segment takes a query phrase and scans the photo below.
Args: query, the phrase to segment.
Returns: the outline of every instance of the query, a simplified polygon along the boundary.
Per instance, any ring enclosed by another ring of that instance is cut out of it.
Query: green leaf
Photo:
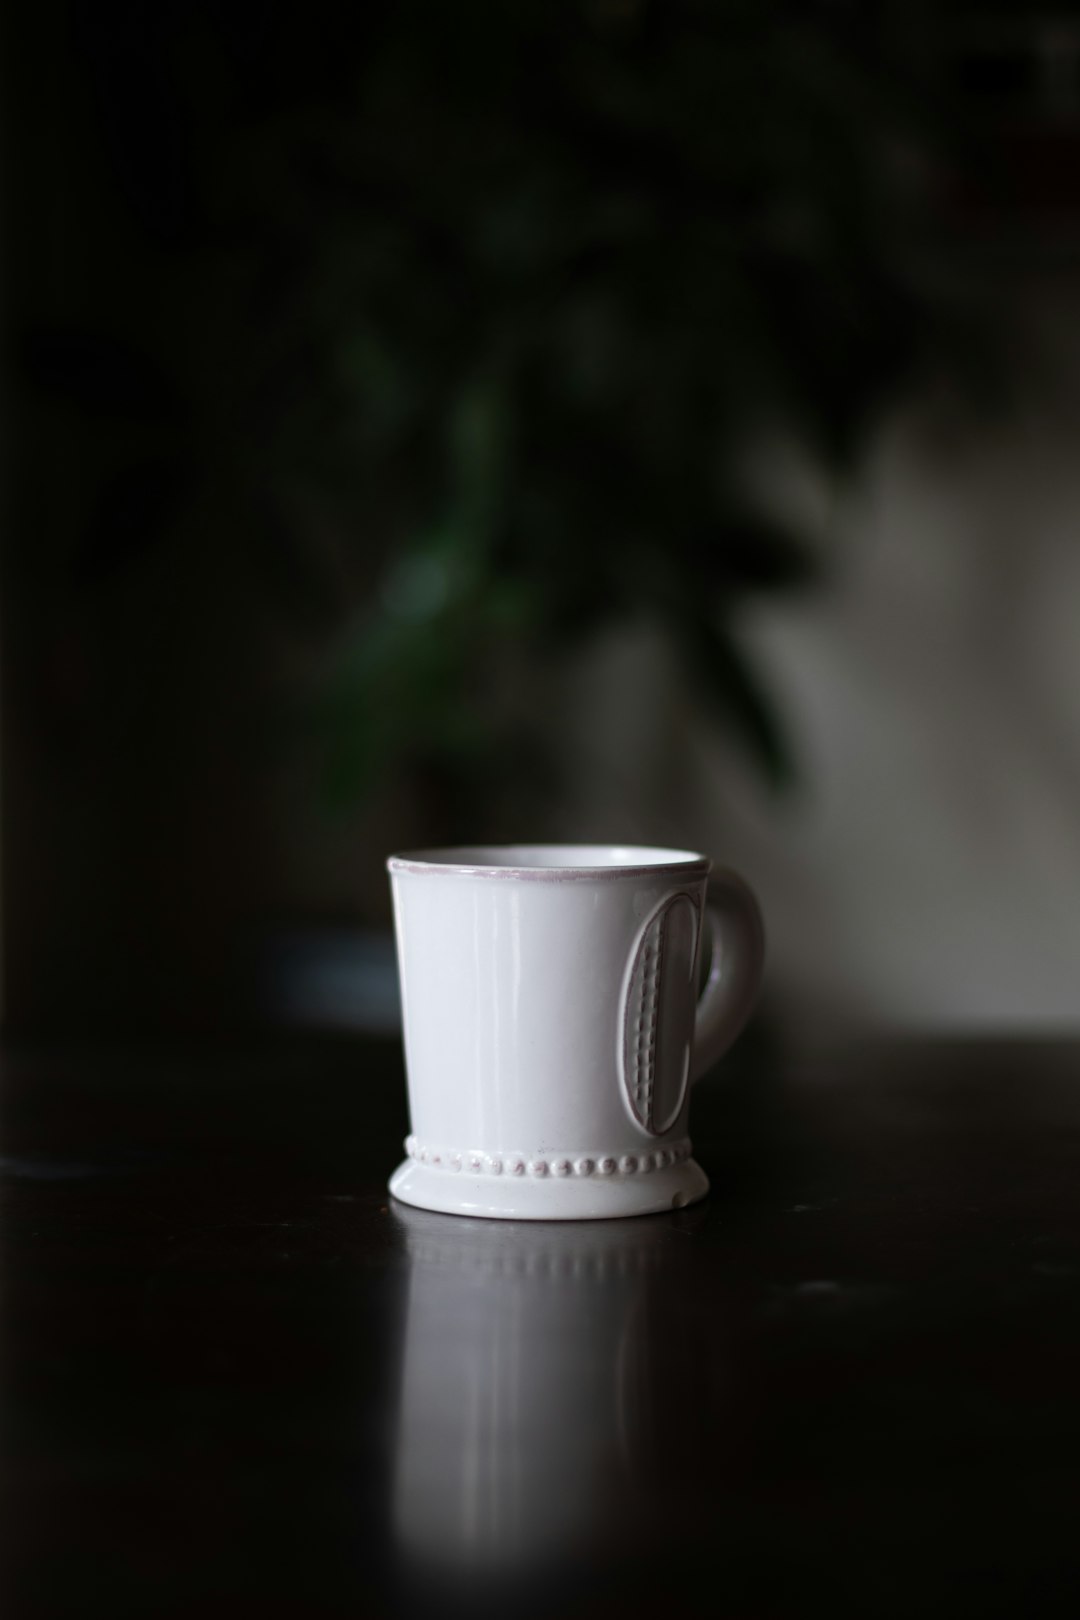
[[[735,729],[763,768],[769,784],[778,792],[790,788],[796,779],[795,763],[790,743],[770,694],[728,628],[703,616],[691,617],[676,631],[676,639],[693,691],[722,724]]]

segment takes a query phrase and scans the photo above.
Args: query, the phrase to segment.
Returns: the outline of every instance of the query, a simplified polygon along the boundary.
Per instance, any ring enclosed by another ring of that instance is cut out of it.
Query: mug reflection
[[[409,1274],[392,1507],[397,1552],[406,1568],[433,1575],[520,1576],[599,1559],[632,1538],[638,1525],[652,1524],[671,1490],[672,1468],[689,1429],[702,1360],[689,1355],[691,1341],[668,1306],[680,1296],[680,1249],[687,1249],[687,1228],[706,1218],[696,1210],[677,1217],[614,1222],[546,1223],[468,1221],[395,1205],[394,1216],[404,1231]]]

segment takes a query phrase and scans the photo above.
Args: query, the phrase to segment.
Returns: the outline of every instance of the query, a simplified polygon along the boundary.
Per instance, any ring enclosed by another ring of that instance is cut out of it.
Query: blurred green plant
[[[797,438],[824,469],[841,470],[887,400],[956,335],[956,316],[933,277],[935,228],[927,184],[949,143],[932,94],[919,8],[692,0],[448,5],[409,0],[293,19],[270,7],[257,25],[244,6],[165,8],[117,58],[107,22],[129,23],[124,7],[72,8],[79,57],[99,113],[99,195],[114,194],[106,222],[113,274],[102,276],[95,306],[107,330],[45,328],[28,343],[32,369],[115,433],[78,557],[84,575],[99,582],[154,539],[211,525],[223,545],[247,547],[252,573],[320,648],[317,708],[332,795],[349,803],[406,776],[435,780],[445,803],[462,811],[528,775],[538,755],[531,674],[616,621],[650,621],[670,637],[694,694],[741,736],[772,782],[783,783],[793,763],[783,727],[737,636],[738,610],[749,594],[800,586],[813,574],[810,549],[751,499],[739,470],[744,451],[763,430]]]

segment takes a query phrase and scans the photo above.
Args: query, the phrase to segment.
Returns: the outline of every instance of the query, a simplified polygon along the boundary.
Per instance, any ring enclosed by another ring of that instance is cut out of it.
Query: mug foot
[[[708,1177],[692,1157],[646,1175],[578,1178],[472,1175],[467,1170],[453,1171],[408,1159],[401,1164],[389,1181],[390,1194],[403,1203],[435,1212],[483,1218],[548,1221],[619,1218],[683,1208],[702,1199],[709,1190]]]

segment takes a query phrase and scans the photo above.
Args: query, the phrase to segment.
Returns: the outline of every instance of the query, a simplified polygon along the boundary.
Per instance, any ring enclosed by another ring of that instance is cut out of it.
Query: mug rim
[[[698,852],[663,847],[617,844],[536,843],[532,844],[495,844],[423,849],[392,854],[385,860],[388,872],[541,882],[560,882],[663,875],[706,876],[711,868],[710,858]],[[581,858],[560,861],[536,860],[536,856],[571,855]]]

